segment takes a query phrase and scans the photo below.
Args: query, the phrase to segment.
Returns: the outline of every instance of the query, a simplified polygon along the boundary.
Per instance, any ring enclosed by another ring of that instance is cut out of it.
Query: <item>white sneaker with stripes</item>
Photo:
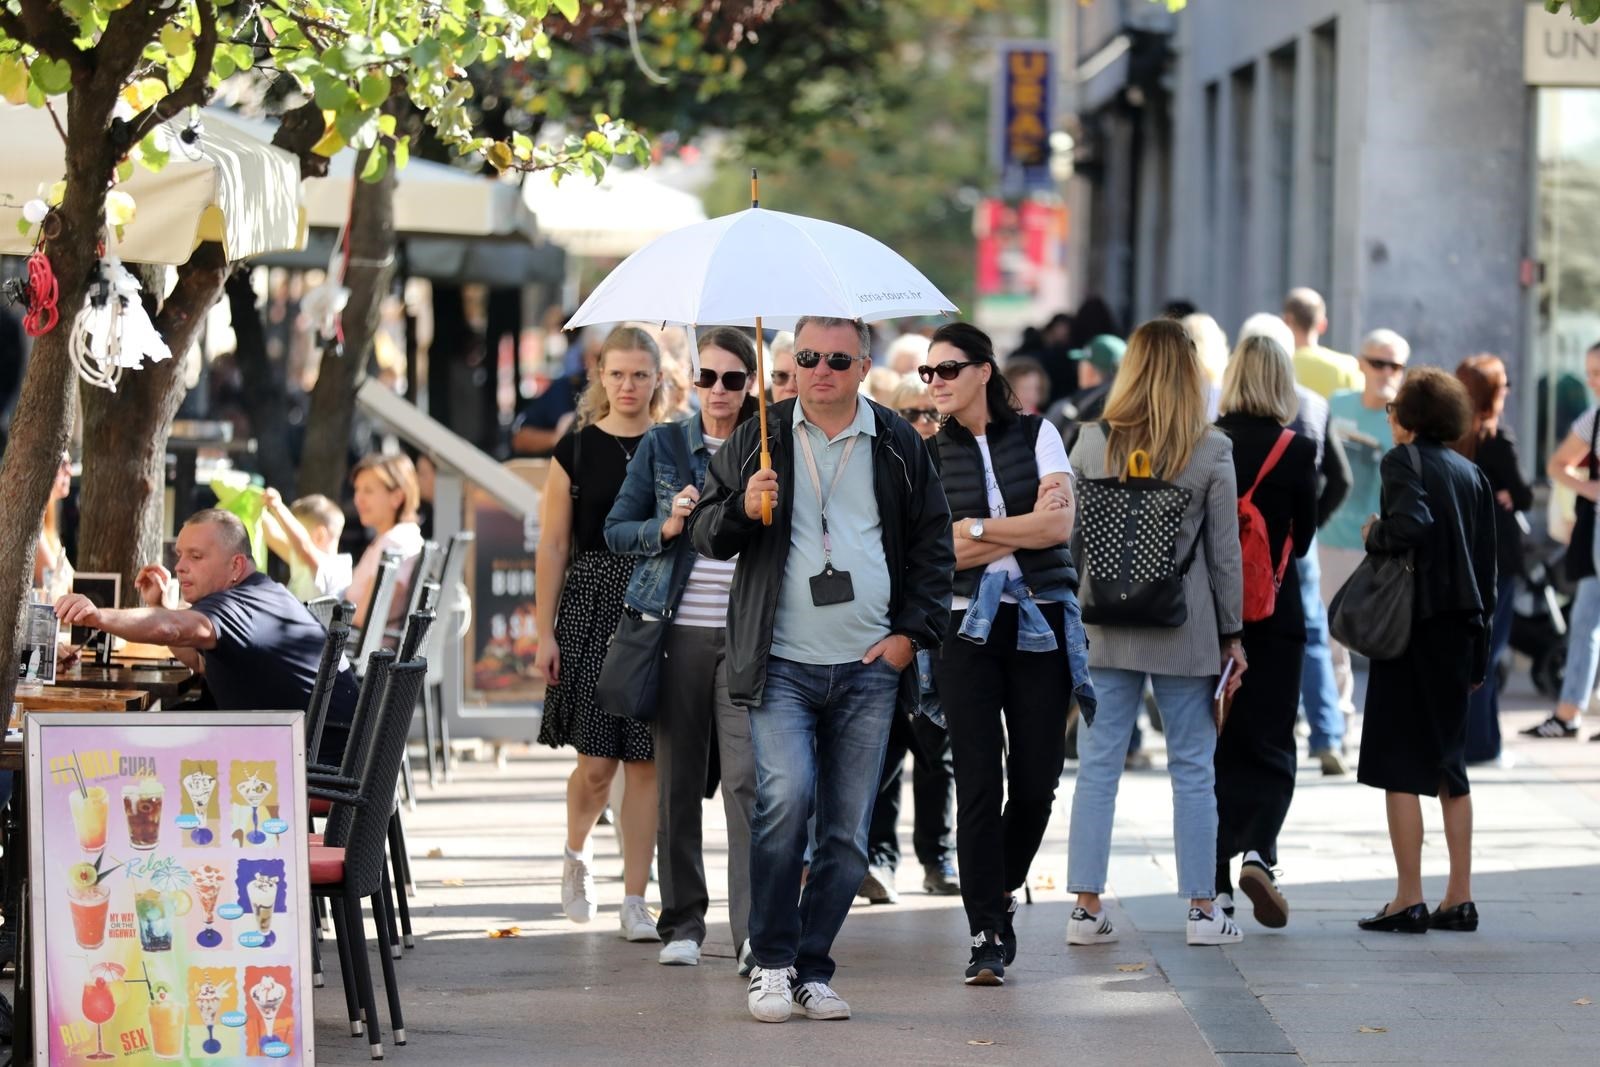
[[[1242,931],[1235,922],[1220,909],[1215,907],[1209,917],[1200,907],[1190,907],[1188,914],[1186,934],[1187,943],[1192,946],[1216,946],[1240,943],[1243,939]]]
[[[1083,906],[1075,906],[1067,927],[1067,941],[1069,945],[1086,946],[1116,942],[1120,938],[1104,910],[1098,914],[1091,914]]]
[[[850,1006],[826,983],[815,981],[803,984],[796,992],[794,999],[796,1004],[808,1018],[816,1020],[848,1020],[851,1016]]]
[[[770,1023],[782,1023],[787,1021],[792,1014],[794,1001],[792,982],[796,975],[794,968],[776,969],[764,969],[756,966],[752,972],[748,988],[748,1008],[753,1017],[759,1021]]]

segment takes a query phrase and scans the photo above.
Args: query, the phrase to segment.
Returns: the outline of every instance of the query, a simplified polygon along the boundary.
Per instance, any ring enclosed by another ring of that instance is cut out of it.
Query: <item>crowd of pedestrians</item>
[[[914,850],[928,893],[960,895],[969,924],[965,983],[1000,986],[1020,956],[1014,915],[1049,822],[1074,730],[1078,763],[1067,843],[1070,946],[1118,940],[1106,893],[1117,789],[1152,694],[1172,776],[1176,870],[1191,946],[1239,942],[1236,895],[1266,927],[1286,926],[1291,906],[1278,881],[1278,844],[1294,795],[1301,715],[1323,774],[1348,775],[1357,678],[1336,630],[1370,661],[1357,779],[1384,792],[1397,875],[1393,897],[1361,926],[1374,931],[1474,930],[1468,764],[1500,756],[1493,664],[1506,647],[1529,488],[1501,417],[1508,384],[1499,359],[1474,355],[1454,373],[1410,366],[1410,345],[1392,329],[1371,330],[1354,358],[1322,346],[1327,311],[1319,294],[1297,288],[1280,311],[1248,318],[1231,350],[1219,324],[1184,305],[1122,337],[1098,301],[1036,334],[1008,358],[975,326],[953,322],[874,354],[872,333],[860,322],[808,317],[771,343],[768,382],[758,379],[754,337],[726,326],[698,334],[692,414],[662,422],[662,354],[649,332],[622,326],[600,346],[577,419],[554,446],[539,552],[539,664],[550,682],[541,740],[579,753],[569,786],[562,906],[576,923],[598,913],[590,836],[622,768],[623,937],[659,942],[662,965],[699,965],[710,898],[702,853],[702,803],[720,783],[729,833],[727,901],[750,1013],[760,1021],[849,1018],[851,1008],[833,987],[832,946],[856,897],[893,903],[901,848],[895,832],[906,754],[913,756]],[[1590,506],[1566,695],[1538,736],[1574,735],[1600,660],[1600,577],[1594,576]],[[1589,501],[1600,498],[1599,417],[1589,411],[1551,460],[1551,476]],[[1441,799],[1452,868],[1445,898],[1430,909],[1420,883],[1423,795]],[[1347,610],[1380,611],[1400,644],[1377,652],[1340,624]],[[650,701],[609,697],[602,674],[637,661]],[[1405,593],[1379,609],[1368,590],[1398,572]],[[660,918],[644,901],[652,855],[660,866]],[[1600,348],[1589,372],[1600,395]]]

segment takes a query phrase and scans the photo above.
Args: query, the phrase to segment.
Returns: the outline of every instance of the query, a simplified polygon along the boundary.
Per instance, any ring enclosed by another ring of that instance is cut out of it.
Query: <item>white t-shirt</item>
[[[324,558],[322,564],[314,569],[297,556],[290,562],[290,579],[287,586],[296,598],[304,602],[323,596],[341,596],[349,589],[353,581],[354,560],[349,553],[338,553]]]
[[[1034,453],[1040,481],[1052,475],[1061,474],[1071,475],[1072,469],[1059,431],[1047,420],[1040,425]],[[986,436],[976,436],[976,440],[983,458],[989,515],[994,518],[1005,517],[1007,513],[1001,490],[995,475]],[[1022,572],[1014,554],[1009,554],[985,567],[985,573],[1002,571],[1013,577],[1020,577]],[[957,596],[952,601],[952,611],[964,611],[970,604],[969,598]],[[1003,602],[1016,603],[1013,597],[1003,596]]]

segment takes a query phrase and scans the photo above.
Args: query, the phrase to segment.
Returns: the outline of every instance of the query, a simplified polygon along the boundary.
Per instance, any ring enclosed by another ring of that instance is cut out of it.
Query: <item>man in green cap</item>
[[[1086,347],[1071,350],[1067,357],[1077,364],[1078,391],[1053,405],[1046,416],[1057,427],[1069,452],[1075,442],[1081,424],[1098,420],[1103,413],[1110,390],[1126,349],[1125,340],[1110,334],[1102,334],[1094,337]]]

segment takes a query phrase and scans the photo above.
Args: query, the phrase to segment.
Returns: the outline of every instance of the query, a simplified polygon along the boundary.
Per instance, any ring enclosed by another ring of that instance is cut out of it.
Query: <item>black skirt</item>
[[[1398,659],[1372,662],[1366,699],[1357,778],[1361,783],[1392,792],[1437,796],[1442,785],[1452,797],[1470,793],[1466,772],[1465,749],[1472,666],[1478,634],[1477,622],[1454,613],[1416,622],[1407,652]]]
[[[1285,637],[1268,622],[1246,624],[1243,641],[1249,664],[1216,747],[1215,758],[1219,863],[1245,851],[1257,850],[1270,861],[1275,858],[1276,841],[1293,799],[1298,753],[1295,732],[1305,648],[1304,642]]]

